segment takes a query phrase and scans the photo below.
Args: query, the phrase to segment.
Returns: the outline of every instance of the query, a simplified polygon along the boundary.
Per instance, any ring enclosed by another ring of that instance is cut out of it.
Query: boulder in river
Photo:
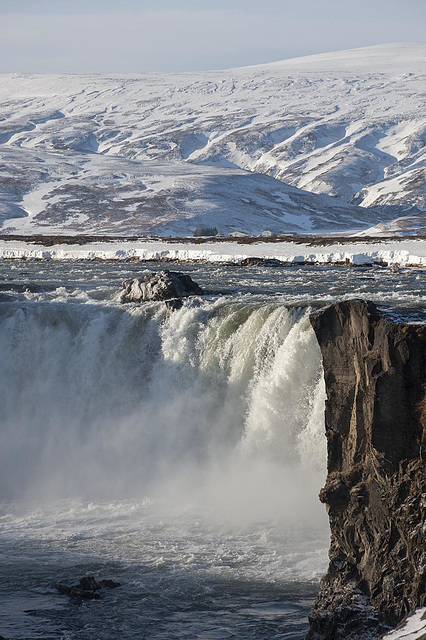
[[[202,295],[203,291],[199,285],[193,281],[189,275],[167,270],[156,273],[148,274],[142,278],[134,278],[123,281],[123,291],[119,300],[123,303],[150,301],[164,301],[172,308],[179,308],[182,304],[181,299],[193,295]]]
[[[122,585],[121,584],[110,579],[98,581],[93,576],[85,576],[79,580],[79,584],[70,586],[60,583],[56,583],[54,586],[61,595],[66,595],[76,602],[80,602],[84,600],[100,599],[99,591],[105,588],[116,588]]]
[[[241,266],[267,267],[278,267],[283,266],[284,262],[280,260],[273,258],[251,257],[247,257],[242,259],[240,263]]]

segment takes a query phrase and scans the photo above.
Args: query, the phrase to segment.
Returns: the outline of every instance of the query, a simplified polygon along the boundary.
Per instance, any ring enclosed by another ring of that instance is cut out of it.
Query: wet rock
[[[311,315],[311,322],[321,346],[327,395],[325,418],[328,447],[328,476],[319,498],[327,507],[331,529],[330,564],[310,616],[309,640],[340,640],[378,638],[386,629],[395,627],[405,616],[416,608],[426,606],[426,547],[424,534],[426,521],[426,326],[396,321],[378,310],[373,304],[358,299],[339,303]]]
[[[93,590],[81,588],[80,586],[69,586],[58,583],[54,585],[55,587],[61,595],[67,595],[73,600],[79,601],[84,600],[100,599],[100,594]]]
[[[93,576],[85,576],[79,580],[77,585],[68,586],[57,582],[54,586],[61,595],[67,595],[73,600],[78,602],[84,600],[100,599],[102,597],[98,592],[105,588],[116,588],[121,586],[121,584],[110,579],[98,581]]]
[[[254,257],[247,257],[240,262],[241,266],[267,267],[274,267],[283,266],[283,262],[279,260],[271,258],[270,259],[266,258]]]
[[[168,306],[173,309],[179,308],[183,305],[181,299],[193,295],[202,295],[203,291],[199,285],[193,281],[190,276],[182,273],[165,270],[158,273],[149,274],[142,278],[129,279],[123,282],[123,292],[120,298],[121,303],[151,301],[158,300],[163,301],[167,301]]]
[[[94,591],[92,592],[99,590],[101,587],[100,583],[97,582],[95,578],[90,576],[82,577],[79,581],[79,585],[81,589],[89,591]]]
[[[114,581],[110,579],[103,579],[105,580],[101,580],[98,584],[99,584],[101,588],[117,588],[121,586],[121,583]]]
[[[174,299],[167,300],[166,299],[165,304],[168,309],[173,311],[178,310],[183,306],[183,302],[182,299],[178,298],[172,298]]]

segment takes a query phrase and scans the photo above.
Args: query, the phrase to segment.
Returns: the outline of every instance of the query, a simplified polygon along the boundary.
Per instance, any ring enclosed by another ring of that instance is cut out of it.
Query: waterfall
[[[189,304],[170,314],[161,302],[127,307],[117,305],[20,302],[2,303],[0,311],[1,394],[0,477],[2,499],[79,497],[112,498],[192,494],[230,511],[238,504],[242,513],[258,509],[260,518],[269,509],[275,509],[277,499],[284,500],[287,510],[309,508],[324,477],[326,456],[323,419],[324,389],[319,349],[309,324],[308,311],[273,303],[220,300]]]

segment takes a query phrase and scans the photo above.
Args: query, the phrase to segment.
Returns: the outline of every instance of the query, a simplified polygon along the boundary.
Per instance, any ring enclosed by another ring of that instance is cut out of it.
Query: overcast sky
[[[226,68],[267,62],[308,54],[393,42],[425,42],[426,0],[173,0],[135,0],[0,0],[0,72],[97,72],[126,73],[150,71],[185,71]]]

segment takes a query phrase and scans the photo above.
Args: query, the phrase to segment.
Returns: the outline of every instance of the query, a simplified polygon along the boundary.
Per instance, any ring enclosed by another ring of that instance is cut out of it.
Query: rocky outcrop
[[[150,301],[165,301],[168,306],[174,309],[182,307],[182,298],[194,295],[202,295],[203,291],[199,285],[193,281],[190,276],[182,273],[165,270],[158,273],[151,273],[142,278],[129,279],[123,282],[124,291],[121,295],[120,300],[122,303]]]
[[[252,257],[248,257],[241,260],[240,265],[243,266],[266,267],[278,267],[283,266],[284,262],[277,259],[271,258]]]
[[[328,447],[328,477],[319,497],[328,510],[331,531],[330,564],[311,614],[309,640],[341,640],[378,638],[386,628],[393,627],[411,611],[426,604],[426,361],[426,325],[396,321],[378,310],[375,305],[357,299],[339,303],[312,314],[311,319],[322,353],[327,396],[325,418]]]
[[[59,583],[53,585],[61,595],[68,595],[73,601],[80,602],[84,600],[89,600],[100,599],[101,597],[99,592],[106,588],[113,589],[121,586],[121,584],[110,579],[98,581],[93,576],[85,576],[79,580],[78,584],[70,586]]]

